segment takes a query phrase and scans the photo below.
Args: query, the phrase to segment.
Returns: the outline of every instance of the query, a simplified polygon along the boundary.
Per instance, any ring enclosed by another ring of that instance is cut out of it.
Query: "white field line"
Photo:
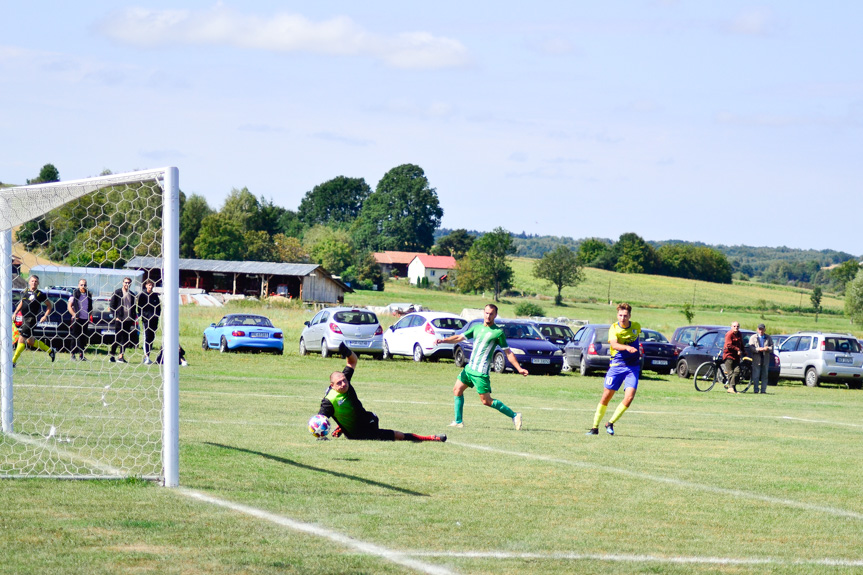
[[[408,554],[390,549],[371,543],[361,541],[321,526],[302,522],[256,508],[214,497],[198,491],[185,488],[176,488],[176,493],[204,502],[222,507],[282,526],[292,530],[314,536],[328,539],[343,546],[354,549],[365,554],[379,557],[386,560],[429,575],[451,575],[456,573],[447,568],[435,565],[411,558]]]
[[[493,453],[581,468],[602,471],[649,481],[663,483],[677,487],[697,490],[744,499],[760,501],[776,505],[818,512],[840,517],[863,520],[863,513],[833,507],[817,505],[788,499],[775,497],[733,489],[719,487],[618,468],[564,459],[524,452],[511,451],[490,447],[465,443],[451,440],[447,444]]]
[[[51,453],[57,456],[61,459],[66,459],[75,462],[80,462],[88,466],[93,469],[99,469],[111,476],[122,477],[128,475],[128,473],[102,462],[59,448],[53,443],[51,438],[36,439],[16,433],[6,435],[22,443],[30,445]]]
[[[405,554],[416,557],[429,557],[483,559],[561,560],[581,561],[586,560],[594,561],[646,563],[687,564],[746,565],[806,565],[852,567],[863,567],[863,560],[835,559],[830,558],[786,560],[773,558],[744,558],[722,557],[678,556],[615,554],[570,553],[564,552],[534,553],[528,552],[520,553],[501,551],[430,552],[420,551],[404,551]]]

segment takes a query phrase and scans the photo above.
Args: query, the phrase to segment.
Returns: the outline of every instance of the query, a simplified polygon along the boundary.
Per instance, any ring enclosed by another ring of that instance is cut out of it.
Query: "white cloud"
[[[345,56],[356,55],[376,58],[395,68],[412,69],[428,69],[464,66],[469,63],[468,50],[457,40],[420,31],[403,33],[392,36],[382,36],[369,32],[346,16],[338,16],[327,20],[316,22],[298,14],[278,13],[268,17],[240,13],[219,3],[211,9],[199,11],[183,10],[152,10],[138,7],[125,9],[107,18],[99,27],[101,33],[118,42],[146,48],[154,48],[170,45],[221,45],[277,52],[302,52]]]

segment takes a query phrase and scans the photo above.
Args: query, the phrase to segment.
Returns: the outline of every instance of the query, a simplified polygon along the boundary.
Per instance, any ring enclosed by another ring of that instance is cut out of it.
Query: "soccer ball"
[[[308,425],[308,429],[315,437],[320,438],[326,437],[329,433],[330,429],[330,424],[329,420],[325,415],[317,414],[310,418]]]

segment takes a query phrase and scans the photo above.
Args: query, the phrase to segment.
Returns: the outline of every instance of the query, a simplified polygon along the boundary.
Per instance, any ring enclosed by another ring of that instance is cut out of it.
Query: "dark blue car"
[[[730,328],[725,327],[709,331],[700,336],[695,345],[687,346],[680,352],[676,368],[678,376],[688,378],[692,376],[699,365],[704,362],[709,361],[722,352],[726,334]],[[780,363],[779,356],[774,354],[772,363],[768,368],[768,381],[769,385],[775,385],[779,378],[780,370]],[[740,330],[745,346],[753,332],[746,330]]]
[[[669,342],[663,334],[654,330],[647,329],[643,329],[640,339],[643,351],[642,358],[642,369],[649,370],[662,374],[669,374],[675,369],[679,352],[675,345]]]
[[[563,355],[558,346],[546,340],[533,324],[529,321],[500,319],[496,319],[495,323],[502,328],[510,349],[522,367],[532,374],[539,373],[555,375],[560,374],[563,364]],[[454,361],[459,368],[465,366],[469,361],[473,346],[473,340],[466,340],[456,344],[453,350]],[[498,348],[495,352],[492,359],[492,369],[498,373],[514,369],[502,350]],[[468,323],[459,333],[463,333],[476,324],[482,324],[483,320],[475,319]]]
[[[566,344],[564,351],[568,364],[574,369],[578,369],[581,375],[587,375],[593,371],[600,370],[604,371],[608,369],[610,362],[610,347],[608,343],[608,339],[610,324],[588,324],[579,329],[572,340]]]

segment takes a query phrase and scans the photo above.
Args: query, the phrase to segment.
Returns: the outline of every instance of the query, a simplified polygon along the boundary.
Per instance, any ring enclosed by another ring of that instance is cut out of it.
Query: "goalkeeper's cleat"
[[[438,435],[431,435],[432,441],[445,442],[447,441],[447,437],[446,434],[442,434]]]
[[[586,435],[598,435],[598,428],[594,427],[595,428],[592,428],[586,432]]]
[[[522,415],[520,412],[515,414],[515,415],[512,419],[516,430],[520,430],[522,427]]]
[[[447,426],[451,427],[460,428],[464,428],[464,423],[462,422],[453,421]]]
[[[342,357],[346,359],[350,357],[353,353],[351,349],[343,342],[341,342],[338,350]]]
[[[331,434],[333,438],[337,438],[341,436],[343,433],[341,426],[337,426],[332,432],[332,434]]]
[[[56,353],[54,349],[52,348],[51,350],[50,348],[48,353],[50,358],[52,362],[54,362],[56,357]]]
[[[608,421],[605,425],[605,429],[608,434],[613,436],[615,432],[614,433],[614,428],[612,423]]]

